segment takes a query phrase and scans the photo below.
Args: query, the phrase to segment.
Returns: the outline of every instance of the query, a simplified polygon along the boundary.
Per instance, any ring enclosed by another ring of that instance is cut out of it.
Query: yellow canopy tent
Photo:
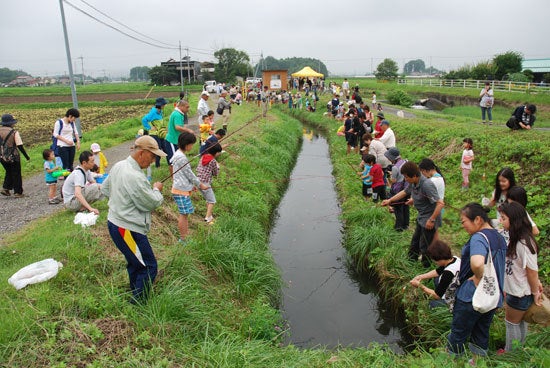
[[[320,73],[317,72],[310,67],[308,66],[307,66],[302,69],[301,70],[291,74],[292,77],[324,77],[324,74]]]

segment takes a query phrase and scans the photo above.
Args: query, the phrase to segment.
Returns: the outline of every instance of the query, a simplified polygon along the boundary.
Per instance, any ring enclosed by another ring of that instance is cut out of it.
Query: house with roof
[[[544,81],[544,74],[550,73],[550,58],[546,58],[544,59],[526,59],[522,61],[522,71],[527,70],[532,70],[534,77],[533,82],[539,83]]]

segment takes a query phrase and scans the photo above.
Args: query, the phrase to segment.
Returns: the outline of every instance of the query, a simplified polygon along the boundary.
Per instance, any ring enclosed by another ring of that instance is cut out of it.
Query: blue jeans
[[[486,114],[487,112],[488,120],[491,121],[492,121],[492,107],[481,107],[482,117],[482,121],[485,121]]]
[[[156,277],[157,273],[157,262],[146,235],[135,232],[119,227],[108,220],[108,230],[113,241],[117,247],[125,257],[127,262],[127,270],[129,277],[131,290],[135,301],[145,301],[150,288]]]
[[[496,309],[486,313],[482,314],[474,310],[471,302],[466,302],[456,299],[455,301],[451,331],[447,338],[448,342],[447,347],[451,354],[455,354],[460,355],[464,353],[464,347],[469,337],[469,348],[473,353],[482,356],[486,356],[488,347],[489,337],[489,331]]]

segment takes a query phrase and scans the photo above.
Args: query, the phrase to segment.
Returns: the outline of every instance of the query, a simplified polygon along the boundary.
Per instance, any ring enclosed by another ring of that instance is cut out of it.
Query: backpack
[[[52,135],[52,143],[50,147],[51,150],[54,151],[54,154],[56,157],[59,156],[58,149],[57,141],[58,139],[54,136],[56,135]],[[63,122],[60,118],[58,121],[60,124],[59,128],[58,135],[60,135],[63,127]],[[72,122],[70,123],[73,131],[73,136],[75,131],[74,122]]]
[[[405,189],[406,188],[408,183],[403,179],[401,181],[393,183],[390,190],[391,194],[396,194]],[[394,165],[394,166],[400,170],[404,163],[408,162],[407,161],[402,159],[398,164]]]
[[[5,139],[0,138],[0,161],[7,163],[12,163],[17,161],[17,156],[15,150],[16,150],[15,141],[11,146],[9,143],[10,137],[14,134],[15,130],[13,128],[7,135]]]

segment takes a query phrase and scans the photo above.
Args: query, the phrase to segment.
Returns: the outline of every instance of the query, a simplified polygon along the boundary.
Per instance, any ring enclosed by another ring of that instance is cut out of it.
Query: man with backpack
[[[91,207],[91,203],[95,202],[104,198],[100,189],[100,185],[96,183],[89,171],[95,166],[94,156],[91,151],[83,151],[79,157],[80,165],[75,168],[65,180],[62,189],[64,205],[66,208],[74,212],[78,212],[87,210],[99,216],[99,209]]]
[[[28,161],[30,158],[23,147],[23,143],[19,134],[13,127],[18,121],[10,114],[5,114],[1,116],[0,137],[0,161],[6,172],[2,189],[0,194],[4,196],[11,196],[11,190],[14,190],[14,197],[17,198],[24,197],[23,193],[20,158],[19,150]]]

